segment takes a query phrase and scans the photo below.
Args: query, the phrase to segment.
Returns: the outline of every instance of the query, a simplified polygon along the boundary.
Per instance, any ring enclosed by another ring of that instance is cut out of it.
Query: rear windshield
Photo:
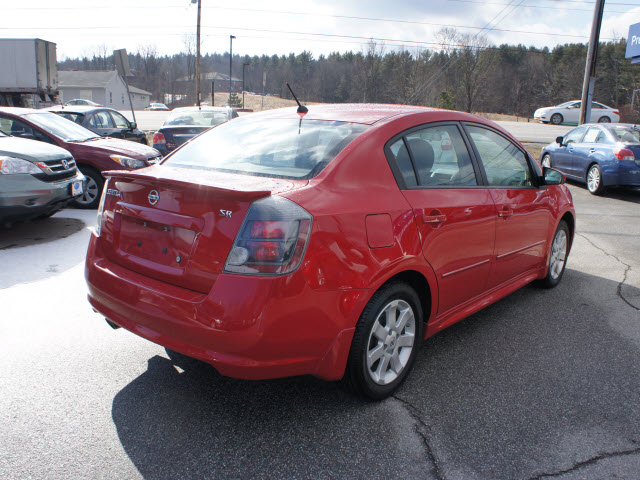
[[[82,123],[84,119],[84,114],[75,113],[69,112],[57,111],[53,113],[55,113],[62,117],[72,121],[78,124],[82,124]]]
[[[193,111],[184,111],[172,112],[164,124],[166,126],[177,126],[181,125],[200,126],[216,126],[223,123],[228,120],[228,116],[226,112],[202,111],[195,110]]]
[[[317,175],[354,139],[369,127],[364,125],[345,122],[308,120],[262,119],[258,116],[254,117],[248,116],[223,124],[198,137],[167,158],[163,164],[180,167],[208,169],[261,176],[296,179],[309,179]]]
[[[614,127],[609,128],[613,133],[617,141],[630,144],[632,143],[636,144],[640,143],[640,131],[632,127],[622,126],[618,126]]]

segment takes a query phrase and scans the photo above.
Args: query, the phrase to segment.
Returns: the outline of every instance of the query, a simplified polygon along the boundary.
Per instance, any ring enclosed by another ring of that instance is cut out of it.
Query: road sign
[[[626,53],[625,58],[632,58],[632,63],[636,63],[640,62],[640,23],[629,26],[629,33],[627,43]]]

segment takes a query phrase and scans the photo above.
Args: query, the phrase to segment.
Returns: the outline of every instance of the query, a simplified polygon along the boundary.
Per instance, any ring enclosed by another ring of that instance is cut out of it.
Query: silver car
[[[51,215],[64,207],[75,198],[83,194],[85,178],[77,168],[75,161],[68,151],[56,146],[33,140],[8,136],[0,131],[0,224],[5,224],[20,220],[26,220],[37,217]]]

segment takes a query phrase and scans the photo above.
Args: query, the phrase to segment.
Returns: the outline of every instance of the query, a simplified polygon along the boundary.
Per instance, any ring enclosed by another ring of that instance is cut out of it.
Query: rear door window
[[[402,137],[393,141],[388,147],[388,160],[394,164],[392,168],[396,175],[400,174],[406,187],[442,187],[475,186],[479,184],[477,176],[465,143],[459,128],[455,125],[436,125],[410,130]]]
[[[602,137],[602,132],[600,128],[596,127],[592,127],[587,130],[587,132],[584,137],[582,143],[598,143],[598,139]]]

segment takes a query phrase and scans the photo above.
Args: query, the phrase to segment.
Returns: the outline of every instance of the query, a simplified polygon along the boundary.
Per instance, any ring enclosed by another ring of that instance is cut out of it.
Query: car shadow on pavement
[[[243,381],[223,377],[207,364],[194,360],[173,362],[159,355],[148,360],[148,369],[119,392],[112,402],[112,417],[123,448],[144,478],[532,478],[538,474],[558,472],[603,453],[623,451],[640,447],[640,408],[635,400],[640,397],[640,361],[640,313],[616,297],[617,282],[567,269],[563,282],[553,291],[528,286],[428,340],[408,380],[392,399],[370,403],[342,391],[334,384],[307,377],[265,381]],[[631,286],[625,291],[640,302],[640,290]]]
[[[422,440],[413,431],[414,419],[398,401],[368,402],[342,391],[337,385],[309,377],[298,377],[267,381],[244,381],[221,376],[210,365],[194,360],[180,363],[184,370],[161,355],[148,359],[148,370],[117,394],[112,404],[112,417],[124,450],[144,478],[168,478],[197,479],[232,478],[237,479],[284,478],[419,478],[431,469],[423,454]]]
[[[611,187],[608,187],[603,195],[606,198],[610,198],[633,203],[640,203],[640,188]],[[567,179],[568,184],[582,189],[586,192],[588,192],[586,184],[572,180]]]
[[[9,227],[0,225],[0,250],[5,250],[46,243],[68,237],[82,230],[86,225],[82,220],[77,218],[57,217],[37,219],[25,222],[16,223]]]

